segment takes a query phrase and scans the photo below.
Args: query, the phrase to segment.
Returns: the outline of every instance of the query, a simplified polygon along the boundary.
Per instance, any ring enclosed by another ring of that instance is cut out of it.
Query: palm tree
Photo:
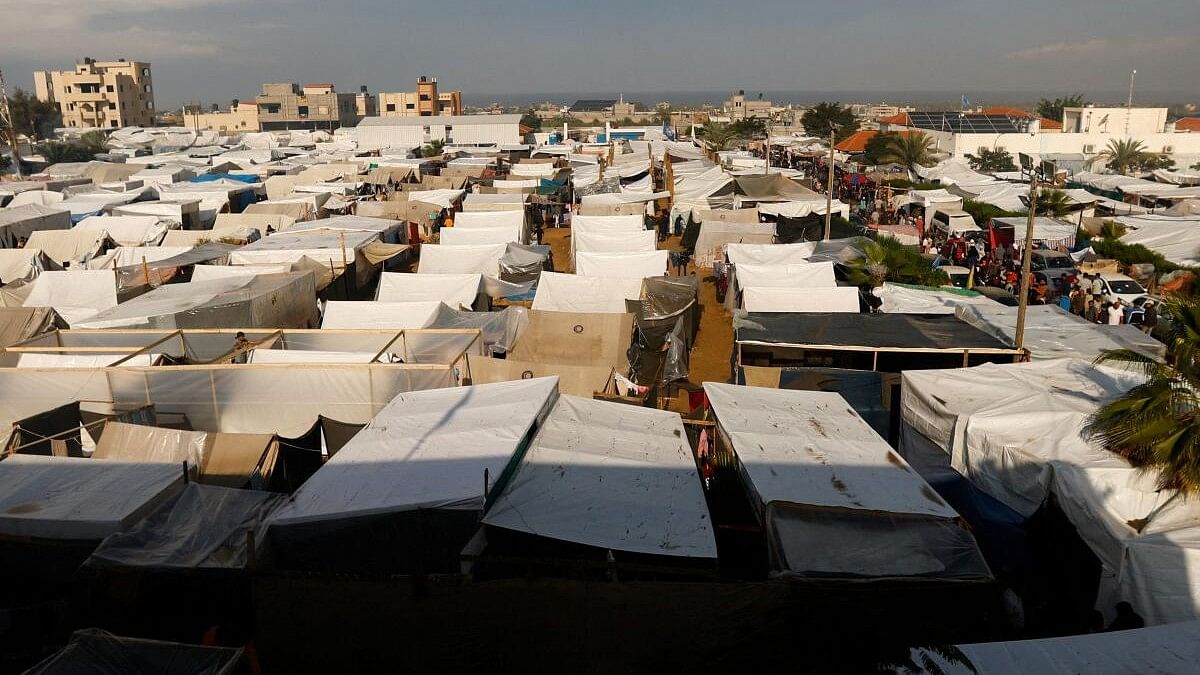
[[[905,167],[912,173],[917,166],[927,166],[933,164],[933,140],[927,135],[921,132],[911,132],[898,134],[888,139],[887,145],[879,158],[884,163],[892,163],[899,164]]]
[[[877,287],[888,281],[930,286],[937,286],[947,282],[948,278],[944,272],[936,269],[913,248],[904,245],[894,238],[883,236],[863,246],[864,257],[848,262],[849,272],[848,279],[851,284],[858,286],[867,285]]]
[[[1103,239],[1108,240],[1116,240],[1122,238],[1127,232],[1126,227],[1121,223],[1114,221],[1104,221],[1101,226],[1100,234]]]
[[[425,157],[435,157],[441,155],[443,151],[445,143],[442,139],[435,139],[422,148],[422,155]]]
[[[1038,192],[1036,200],[1036,214],[1059,218],[1066,216],[1070,211],[1071,203],[1069,198],[1066,193],[1060,190],[1043,190]]]
[[[1128,349],[1106,351],[1097,359],[1097,363],[1118,363],[1142,371],[1147,377],[1146,381],[1098,409],[1087,421],[1084,432],[1108,450],[1122,456],[1135,466],[1157,470],[1159,489],[1174,489],[1186,494],[1200,490],[1200,333],[1200,297],[1175,295],[1163,300],[1160,311],[1165,320],[1168,361],[1162,362]]]
[[[1107,167],[1125,176],[1131,168],[1135,168],[1143,162],[1147,154],[1146,149],[1142,142],[1134,139],[1111,139],[1107,147],[1099,156],[1107,160]]]
[[[710,150],[714,152],[724,150],[737,138],[737,129],[729,124],[709,122],[702,127],[700,135]]]

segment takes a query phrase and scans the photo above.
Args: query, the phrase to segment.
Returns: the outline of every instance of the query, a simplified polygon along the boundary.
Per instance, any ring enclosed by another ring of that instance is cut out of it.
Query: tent
[[[51,307],[0,307],[0,348],[11,346],[37,336],[57,329],[66,328],[66,324]]]
[[[52,206],[61,202],[65,199],[64,193],[40,188],[18,192],[3,207],[7,209],[13,209],[22,206],[31,205]],[[10,184],[6,182],[0,190],[0,196],[11,193],[6,192],[9,188]]]
[[[305,272],[263,275],[250,278],[233,278],[165,285],[71,325],[76,328],[298,328],[316,327],[317,321],[315,280],[312,274]]]
[[[31,281],[43,272],[50,270],[62,270],[58,265],[38,249],[25,248],[19,249],[6,249],[0,248],[0,285],[8,284],[19,281]]]
[[[713,263],[728,246],[735,244],[770,244],[775,240],[776,228],[775,223],[743,223],[714,221],[710,220],[701,224],[698,237],[695,244],[694,253],[695,264],[701,268],[707,269],[712,267]]]
[[[636,300],[640,294],[643,278],[582,276],[548,272],[542,272],[532,306],[534,310],[580,313],[625,313],[625,300]]]
[[[1027,307],[1023,348],[1028,350],[1033,361],[1070,357],[1093,360],[1108,350],[1129,349],[1154,359],[1165,358],[1166,347],[1163,343],[1141,332],[1136,326],[1126,325],[1112,326],[1095,324],[1053,305],[1031,305]],[[1014,345],[1018,310],[989,301],[960,304],[954,312],[958,318],[1009,345]]]
[[[485,312],[473,312],[454,309],[442,303],[427,327],[433,329],[476,329],[480,331],[485,354],[508,352],[516,343],[518,338],[527,326],[529,310],[520,306],[509,306],[499,311]]]
[[[1076,223],[1045,217],[1035,217],[1034,221],[1033,238],[1035,242],[1045,242],[1052,248],[1058,245],[1073,247],[1078,226]],[[1014,243],[1020,244],[1024,242],[1027,229],[1027,218],[1023,217],[1015,218],[992,218],[993,227],[1000,228],[1007,228],[1012,230]]]
[[[968,305],[978,305],[983,312],[1002,306],[987,297],[976,292],[949,287],[928,287],[886,282],[881,286],[872,290],[873,295],[879,299],[880,303],[877,311],[888,313],[927,314],[955,314],[958,308]]]
[[[717,560],[716,541],[697,467],[677,413],[565,395],[560,396],[510,477],[504,482],[498,496],[493,497],[482,522],[487,526],[619,553]]]
[[[34,280],[30,293],[23,303],[25,307],[51,307],[71,326],[117,306],[117,291],[114,273],[110,270],[91,271],[87,270],[45,272]]]
[[[426,391],[396,396],[375,418],[316,472],[270,520],[268,534],[281,568],[404,573],[457,571],[460,551],[473,535],[488,492],[514,469],[514,459],[547,415],[558,391],[555,377]]]
[[[439,232],[439,243],[444,246],[477,246],[497,244],[505,244],[509,242],[515,242],[522,243],[526,239],[522,233],[522,226],[518,225],[508,226],[462,228],[456,223],[454,227],[442,228]]]
[[[454,220],[454,227],[477,228],[499,227],[503,226],[524,228],[525,224],[525,214],[523,210],[506,210],[502,211],[466,211],[456,214]]]
[[[1022,520],[1031,516],[1051,499],[1101,564],[1095,608],[1108,611],[1120,600],[1128,601],[1149,625],[1196,619],[1200,610],[1200,506],[1156,485],[1156,474],[1135,467],[1081,434],[1088,416],[1144,380],[1138,373],[1099,366],[1077,359],[1061,359],[1021,364],[990,364],[970,369],[970,377],[964,379],[962,370],[907,371],[903,373],[901,452],[922,474],[942,480],[959,475]]]
[[[493,276],[499,276],[499,260],[506,254],[507,246],[503,243],[471,246],[422,245],[417,273],[456,274],[481,274]]]
[[[234,488],[251,487],[262,489],[270,482],[279,450],[277,438],[272,434],[242,434],[192,431],[111,421],[105,424],[92,456],[92,460],[104,460],[139,463],[148,462],[166,463],[178,467],[183,461],[187,463],[195,478],[204,483]]]
[[[1158,253],[1171,262],[1179,265],[1192,266],[1200,266],[1200,217],[1178,217],[1150,214],[1134,216],[1122,216],[1113,219],[1126,227],[1127,233],[1121,238],[1121,242],[1127,244],[1140,244]]]
[[[600,253],[627,252],[648,252],[657,250],[656,232],[650,230],[641,229],[634,231],[617,232],[597,231],[572,231],[572,250],[576,256],[581,252]]]
[[[174,675],[233,675],[240,671],[242,660],[242,649],[205,646],[121,637],[96,629],[75,631],[64,648],[27,671],[25,675],[73,675],[81,673],[124,673],[128,675],[148,675],[168,672]]]
[[[25,248],[41,250],[49,259],[61,265],[86,263],[114,243],[106,232],[93,230],[75,230],[41,230],[31,233]]]
[[[626,354],[631,342],[634,315],[625,313],[584,313],[534,310],[528,312],[528,323],[520,335],[515,346],[508,352],[511,357],[520,360],[551,364],[563,363],[568,364],[612,367],[623,373],[629,361]]]
[[[0,248],[16,248],[19,240],[24,239],[28,240],[33,232],[43,230],[68,230],[71,226],[71,215],[68,210],[55,206],[46,206],[35,204],[0,209]]]
[[[484,384],[544,377],[558,377],[560,393],[591,398],[596,393],[604,390],[613,374],[613,366],[597,365],[579,365],[568,363],[544,363],[520,360],[513,358],[499,359],[487,357],[472,357],[468,366],[473,384]]]
[[[742,287],[742,304],[749,312],[820,312],[859,313],[860,307],[858,288],[850,287]]]
[[[587,277],[630,278],[641,279],[647,277],[662,276],[667,273],[668,250],[653,250],[653,251],[608,253],[590,252],[579,252],[576,256],[576,274]]]
[[[443,274],[429,273],[419,274],[386,272],[381,275],[376,300],[383,302],[417,302],[428,301],[443,302],[453,308],[470,309],[477,305],[481,291],[482,274]]]
[[[120,206],[113,208],[110,215],[115,216],[154,216],[169,227],[191,229],[198,229],[200,225],[200,217],[199,210],[201,199],[190,200],[180,199],[178,201],[166,202],[159,201],[151,202],[139,202]]]
[[[992,576],[970,531],[960,521],[959,517],[837,393],[756,388],[707,382],[703,386],[716,419],[719,442],[735,457],[735,464],[766,534],[772,571],[784,576],[851,578],[882,578],[989,581]]]
[[[813,254],[816,247],[815,241],[789,244],[768,244],[734,243],[727,244],[725,250],[728,261],[735,265],[749,264],[772,265],[805,263]]]
[[[437,300],[421,300],[417,301],[330,301],[326,303],[321,327],[325,329],[393,329],[422,328],[427,327],[443,303]]]

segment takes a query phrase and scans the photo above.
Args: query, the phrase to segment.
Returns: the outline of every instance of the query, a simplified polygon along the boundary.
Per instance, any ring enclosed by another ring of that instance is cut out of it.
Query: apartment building
[[[254,102],[233,101],[228,111],[214,109],[208,112],[185,108],[182,121],[183,125],[188,128],[198,130],[211,130],[234,133],[255,132],[260,130],[258,115],[258,105]]]
[[[97,61],[91,58],[86,58],[71,71],[38,71],[34,73],[35,94],[39,100],[57,103],[61,111],[64,128],[119,128],[129,126],[153,126],[155,117],[154,94],[150,63],[119,59],[115,61]]]
[[[343,126],[355,126],[359,120],[357,94],[351,93],[337,93],[332,83],[320,83],[301,85],[294,83],[269,83],[263,85],[261,94],[256,97],[259,124],[262,131],[289,130],[325,130],[330,131]]]
[[[403,92],[383,92],[378,95],[378,114],[383,117],[457,116],[462,114],[462,98],[461,91],[439,92],[437,79],[424,76],[417,79],[415,91]]]
[[[723,109],[732,121],[736,121],[755,118],[770,119],[772,112],[772,102],[762,99],[761,93],[758,99],[747,99],[744,90],[740,90],[725,102]]]

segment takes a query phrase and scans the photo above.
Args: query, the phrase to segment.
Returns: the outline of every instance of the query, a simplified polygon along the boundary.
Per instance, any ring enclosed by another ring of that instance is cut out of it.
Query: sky
[[[81,57],[151,61],[159,110],[190,101],[226,104],[233,98],[252,99],[263,82],[333,82],[340,91],[355,91],[364,83],[374,92],[411,90],[417,75],[437,76],[443,89],[461,89],[469,104],[513,94],[566,92],[607,96],[625,92],[687,92],[692,91],[959,92],[998,99],[1006,92],[1071,93],[1124,98],[1130,70],[1137,68],[1137,92],[1156,101],[1189,102],[1200,99],[1200,70],[1195,59],[1195,28],[1200,25],[1198,0],[840,0],[834,3],[805,0],[691,0],[683,2],[616,0],[588,3],[506,0],[502,2],[415,2],[395,0],[0,0],[0,62],[11,87],[32,88],[32,71],[68,69]]]

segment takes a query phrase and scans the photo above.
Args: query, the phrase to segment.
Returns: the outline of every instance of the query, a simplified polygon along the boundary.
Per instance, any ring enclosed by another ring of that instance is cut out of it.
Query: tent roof
[[[114,462],[102,462],[81,458],[35,456],[16,454],[0,462],[0,535],[65,540],[100,539],[137,522],[182,479],[181,468],[173,464]]]
[[[404,393],[393,399],[374,419],[315,473],[271,519],[272,528],[424,508],[459,509],[480,508],[483,502],[483,478],[486,470],[492,480],[497,480],[528,432],[545,416],[557,391],[557,377]]]
[[[1006,344],[952,316],[907,314],[853,314],[831,313],[826,314],[737,312],[733,318],[737,341],[773,344],[837,346],[879,348],[990,349],[1008,349]]]
[[[712,526],[698,472],[678,414],[674,413],[563,395],[549,414],[513,476],[484,518],[484,524],[616,551],[684,557],[716,558],[717,552]]]

